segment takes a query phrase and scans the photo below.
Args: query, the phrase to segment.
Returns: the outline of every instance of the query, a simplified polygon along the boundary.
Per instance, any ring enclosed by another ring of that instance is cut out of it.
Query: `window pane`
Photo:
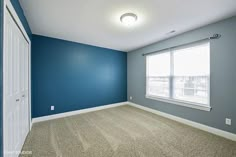
[[[208,76],[209,74],[209,65],[210,67],[209,60],[210,55],[209,50],[209,43],[205,43],[207,44],[204,44],[192,47],[176,50],[173,52],[174,62],[174,76]]]
[[[176,76],[178,77],[174,77],[174,99],[182,100],[192,102],[204,104],[208,104],[208,97],[209,97],[208,93],[209,81],[209,77],[207,76],[192,76],[194,77],[189,76],[183,77],[185,76]]]
[[[205,44],[203,44],[196,46],[188,48],[181,49],[173,51],[174,68],[173,75],[173,98],[176,99],[181,100],[198,103],[204,104],[208,104],[209,96],[209,75],[210,71],[209,69],[210,63],[209,59],[210,55],[209,48],[209,43]]]
[[[147,94],[150,95],[164,97],[169,97],[169,77],[147,77]]]
[[[147,56],[147,75],[150,76],[170,76],[170,53],[168,52],[164,53],[162,53],[154,55]]]
[[[154,55],[147,56],[147,95],[157,96],[164,97],[169,97],[169,90],[170,64],[170,53],[168,52],[164,52],[166,53],[161,53]]]

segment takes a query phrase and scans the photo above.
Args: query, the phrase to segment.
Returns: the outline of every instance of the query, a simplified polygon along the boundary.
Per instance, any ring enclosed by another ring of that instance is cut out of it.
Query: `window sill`
[[[206,111],[211,111],[211,107],[205,106],[200,104],[188,102],[179,101],[177,100],[173,100],[166,98],[157,97],[157,96],[146,95],[146,98],[155,100],[163,102],[177,105],[187,107],[201,110]]]

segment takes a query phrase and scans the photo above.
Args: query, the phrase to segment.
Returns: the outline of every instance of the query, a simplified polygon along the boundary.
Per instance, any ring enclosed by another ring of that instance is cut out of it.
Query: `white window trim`
[[[204,104],[192,102],[180,100],[171,98],[167,98],[154,95],[147,94],[148,83],[147,78],[148,71],[147,64],[147,56],[145,60],[146,70],[146,84],[146,89],[145,93],[146,93],[145,97],[149,99],[155,100],[167,103],[169,104],[173,104],[177,105],[191,108],[196,109],[202,110],[205,111],[211,111],[210,98],[210,80],[211,76],[210,67],[211,63],[209,59],[209,80],[208,93],[209,95],[208,104],[204,105]],[[174,54],[171,52],[174,50],[169,49],[170,55]],[[165,53],[168,51],[164,50],[166,51],[158,52],[161,53]],[[186,46],[184,47],[187,47],[189,46],[193,44],[191,44]],[[209,48],[210,46],[210,41],[209,43]],[[172,77],[172,74],[171,75]]]
[[[201,104],[197,103],[190,102],[177,100],[175,99],[161,97],[150,95],[146,95],[145,97],[149,99],[155,100],[171,104],[173,104],[186,107],[197,109],[205,111],[211,111],[211,107],[209,106],[205,106]]]

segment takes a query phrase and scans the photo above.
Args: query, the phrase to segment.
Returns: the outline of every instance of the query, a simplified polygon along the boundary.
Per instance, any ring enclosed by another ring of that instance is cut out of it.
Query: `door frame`
[[[28,51],[29,49],[28,63],[29,61],[28,68],[28,100],[29,98],[28,107],[29,118],[28,120],[29,124],[28,127],[30,132],[32,126],[31,111],[31,41],[24,27],[13,6],[10,1],[11,0],[4,0],[3,5],[3,12],[4,16],[3,23],[3,155],[5,151],[5,135],[5,127],[4,127],[6,122],[5,121],[5,111],[6,107],[5,100],[5,89],[4,82],[5,84],[4,76],[6,72],[5,73],[5,68],[4,62],[5,64],[4,58],[6,51],[5,52],[6,43],[5,39],[6,39],[5,33],[6,29],[6,12],[9,12],[11,15],[13,19],[18,26],[21,32],[26,40],[29,44]]]

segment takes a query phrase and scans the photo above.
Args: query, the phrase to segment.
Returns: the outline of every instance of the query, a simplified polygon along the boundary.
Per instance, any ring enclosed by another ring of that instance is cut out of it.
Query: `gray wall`
[[[142,48],[128,53],[128,99],[131,95],[133,98],[132,102],[148,107],[167,113],[187,119],[207,125],[234,133],[236,133],[236,17],[233,17],[198,29],[197,29],[154,44]],[[221,39],[211,41],[211,78],[210,82],[211,88],[211,105],[212,109],[210,112],[174,105],[145,98],[145,57],[142,56],[142,53],[149,52],[197,40],[213,35],[214,33],[218,33],[222,35]],[[232,118],[232,125],[230,126],[225,125],[225,118]]]

